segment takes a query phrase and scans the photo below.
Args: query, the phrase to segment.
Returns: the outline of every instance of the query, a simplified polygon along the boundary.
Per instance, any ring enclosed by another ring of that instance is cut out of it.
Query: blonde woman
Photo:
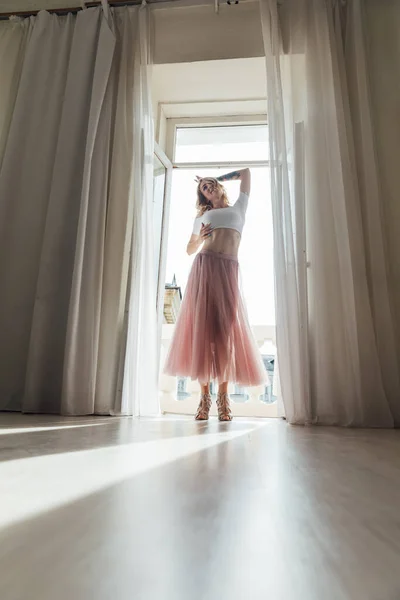
[[[189,277],[185,294],[164,369],[167,374],[197,379],[201,387],[201,397],[195,420],[208,420],[211,404],[210,381],[218,380],[217,408],[220,421],[232,421],[228,391],[229,381],[244,386],[253,386],[265,383],[268,378],[248,322],[246,310],[239,288],[239,276],[238,253],[250,192],[251,178],[249,169],[243,169],[215,178],[197,178],[197,215],[187,249],[189,256],[201,249],[194,261]],[[233,207],[229,204],[227,193],[221,182],[236,179],[240,180],[240,194]]]

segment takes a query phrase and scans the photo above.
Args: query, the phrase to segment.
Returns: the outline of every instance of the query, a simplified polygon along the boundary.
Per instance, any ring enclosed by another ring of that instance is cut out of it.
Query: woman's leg
[[[203,421],[204,420],[208,420],[209,416],[209,413],[211,406],[210,383],[205,384],[200,384],[201,388],[201,394],[200,401],[197,412],[195,418],[197,420]]]
[[[219,384],[218,394],[217,398],[218,416],[220,421],[232,421],[232,416],[230,408],[230,402],[228,394],[228,382],[224,382]]]
[[[224,382],[220,384],[219,385],[218,392],[219,394],[223,394],[228,392],[228,382]]]
[[[201,395],[206,394],[210,394],[210,383],[208,383],[204,385],[201,384]]]

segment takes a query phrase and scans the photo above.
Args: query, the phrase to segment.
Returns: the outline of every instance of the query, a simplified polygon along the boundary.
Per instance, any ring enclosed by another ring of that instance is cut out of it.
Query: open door
[[[158,145],[156,142],[153,164],[154,168],[153,214],[154,240],[155,247],[154,249],[156,281],[157,297],[158,340],[158,353],[161,346],[161,338],[163,318],[163,311],[165,288],[166,266],[166,252],[168,241],[168,230],[170,199],[172,176],[172,163]],[[160,355],[158,354],[158,365]]]

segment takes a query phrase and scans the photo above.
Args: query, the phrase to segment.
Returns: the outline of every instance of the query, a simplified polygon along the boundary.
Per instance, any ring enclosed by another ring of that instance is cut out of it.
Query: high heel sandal
[[[230,407],[230,401],[228,393],[218,393],[217,400],[218,415],[219,421],[232,421],[232,415]]]
[[[200,398],[200,402],[195,416],[195,420],[203,421],[209,419],[209,414],[212,402],[210,393],[203,393]]]

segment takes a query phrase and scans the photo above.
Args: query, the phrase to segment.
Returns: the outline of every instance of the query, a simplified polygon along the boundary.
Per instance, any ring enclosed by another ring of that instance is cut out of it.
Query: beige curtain
[[[365,65],[370,94],[368,106],[372,116],[373,128],[374,159],[379,171],[378,189],[382,210],[381,218],[384,228],[385,248],[388,259],[388,276],[393,298],[392,309],[394,313],[396,325],[393,331],[396,345],[391,360],[400,360],[400,214],[400,172],[398,159],[400,147],[400,31],[400,3],[395,0],[363,0],[361,14],[364,31]],[[382,313],[382,309],[377,307],[377,312]]]
[[[26,45],[31,29],[29,19],[21,20],[14,18],[10,21],[0,21],[0,64],[1,72],[0,99],[0,166],[2,161],[12,115],[20,77]]]
[[[388,114],[385,106],[376,107],[375,96],[382,97],[380,75],[387,70],[391,71],[392,81],[385,91],[392,100],[394,93],[399,98],[399,86],[396,82],[395,71],[400,68],[400,56],[398,38],[400,23],[400,6],[390,2],[380,2],[368,0],[353,0],[340,9],[335,5],[335,26],[338,42],[342,43],[349,103],[349,110],[354,142],[355,169],[357,177],[365,250],[368,284],[377,349],[384,390],[391,408],[395,425],[400,425],[400,363],[399,314],[396,308],[396,281],[392,271],[399,263],[398,259],[400,226],[397,221],[395,241],[396,252],[390,249],[392,220],[387,218],[387,214],[398,202],[398,189],[391,198],[384,191],[397,169],[385,169],[385,159],[380,158],[380,141],[394,153],[400,151],[400,136],[393,140],[392,130],[400,132],[394,109],[389,113],[393,121],[390,127],[383,128],[379,121],[381,112]],[[375,17],[381,15],[389,26],[389,14],[392,24],[397,22],[398,28],[389,27],[385,30],[377,24]],[[379,42],[374,48],[370,46],[371,35],[379,35]],[[392,44],[397,44],[397,53]]]
[[[145,176],[144,155],[134,152],[134,123],[143,121],[144,103],[134,106],[135,88],[140,88],[147,65],[142,64],[141,44],[148,31],[139,24],[147,18],[147,7],[133,7],[110,10],[105,1],[102,8],[91,8],[61,18],[43,11],[35,18],[3,25],[0,40],[0,54],[5,61],[1,39],[13,40],[14,67],[8,77],[8,110],[2,124],[4,147],[0,179],[0,409],[77,415],[120,413],[127,327],[128,277],[133,228],[143,225],[142,197],[134,193],[134,174]],[[132,414],[136,407],[133,400],[124,407],[124,413]],[[145,234],[140,243],[144,246],[152,243]],[[130,284],[140,288],[141,282],[131,277]],[[137,134],[142,140],[145,132],[139,127]]]

